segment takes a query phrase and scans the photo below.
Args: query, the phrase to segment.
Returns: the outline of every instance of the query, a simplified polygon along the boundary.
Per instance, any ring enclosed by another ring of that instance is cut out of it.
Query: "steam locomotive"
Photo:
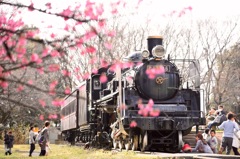
[[[112,65],[105,67],[99,69],[97,74],[91,74],[90,78],[82,82],[80,86],[65,98],[64,104],[61,108],[62,117],[61,122],[61,130],[66,140],[73,144],[79,141],[84,142],[88,142],[98,146],[113,146],[114,148],[138,150],[144,151],[148,150],[152,150],[170,152],[179,152],[183,144],[182,137],[190,133],[193,126],[205,125],[205,119],[201,104],[202,95],[199,85],[199,72],[196,61],[189,59],[177,60],[170,59],[170,55],[165,60],[165,51],[163,45],[163,38],[160,36],[151,36],[147,39],[148,49],[143,51],[134,53],[125,58],[124,61],[131,62],[133,65],[127,68],[123,68]],[[182,68],[187,68],[183,72],[177,67],[177,63],[183,63]],[[100,78],[104,75],[107,79],[107,82],[102,82]],[[188,67],[186,67],[186,63],[189,63]]]

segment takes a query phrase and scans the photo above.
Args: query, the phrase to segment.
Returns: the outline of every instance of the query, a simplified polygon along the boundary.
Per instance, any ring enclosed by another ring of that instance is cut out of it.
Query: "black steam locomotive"
[[[99,69],[97,74],[92,74],[90,78],[81,83],[80,87],[74,91],[65,99],[65,103],[61,109],[63,117],[61,120],[61,130],[66,139],[73,144],[78,141],[91,143],[98,146],[104,146],[109,145],[115,147],[142,151],[149,150],[172,152],[180,152],[182,145],[182,137],[190,133],[193,126],[205,125],[205,119],[204,114],[201,110],[201,92],[196,81],[198,73],[195,73],[197,64],[195,60],[172,60],[169,56],[165,59],[165,51],[162,45],[162,37],[158,36],[152,36],[148,38],[148,49],[143,51],[132,54],[124,59],[124,61],[131,61],[133,65],[127,68],[116,67],[113,65]],[[179,63],[184,63],[181,68],[186,68],[186,63],[189,63],[189,67],[184,71],[180,71],[176,64]],[[107,82],[102,83],[100,79],[103,75],[107,78]],[[187,72],[187,75],[181,75]]]

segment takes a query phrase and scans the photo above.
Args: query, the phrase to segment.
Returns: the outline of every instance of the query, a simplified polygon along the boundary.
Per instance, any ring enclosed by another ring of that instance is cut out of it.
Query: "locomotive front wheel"
[[[179,153],[182,148],[183,144],[182,135],[182,131],[178,131],[178,152],[179,150]]]
[[[138,135],[134,135],[131,140],[132,146],[132,151],[136,151],[138,148],[138,143],[139,139]]]

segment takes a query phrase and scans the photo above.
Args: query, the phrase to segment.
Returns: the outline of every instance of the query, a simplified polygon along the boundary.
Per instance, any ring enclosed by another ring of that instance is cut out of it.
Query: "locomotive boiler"
[[[148,49],[134,53],[124,59],[125,62],[132,62],[131,66],[126,68],[122,68],[115,64],[99,69],[97,74],[92,74],[91,77],[83,82],[78,89],[74,90],[71,95],[65,98],[65,103],[61,108],[63,117],[61,120],[61,130],[67,140],[72,143],[79,141],[86,142],[90,142],[94,145],[103,146],[109,145],[115,147],[142,151],[149,150],[172,152],[179,152],[183,144],[182,137],[190,133],[193,126],[205,125],[205,119],[201,104],[201,92],[199,86],[199,74],[196,60],[187,59],[179,60],[169,58],[165,58],[165,52],[162,41],[162,37],[158,36],[150,36],[148,39]],[[100,79],[103,75],[107,77],[107,82],[102,83]],[[184,63],[180,68],[176,65],[179,63]],[[190,64],[186,69],[186,63]],[[180,70],[185,67],[185,71]],[[182,75],[187,72],[187,75]]]

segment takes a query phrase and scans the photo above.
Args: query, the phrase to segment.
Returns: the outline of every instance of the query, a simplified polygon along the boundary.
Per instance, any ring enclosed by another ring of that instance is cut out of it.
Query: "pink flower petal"
[[[155,117],[159,116],[160,112],[159,110],[153,110],[149,112],[150,116]]]
[[[62,70],[62,74],[67,77],[68,77],[72,74],[67,70]]]
[[[101,67],[107,67],[108,66],[108,62],[104,60],[101,60]]]
[[[31,81],[30,79],[28,82],[29,85],[32,85],[33,83],[32,79]]]
[[[39,58],[38,54],[34,53],[31,55],[31,61],[33,62],[37,62]]]
[[[44,120],[44,116],[42,114],[41,116],[40,114],[39,119],[43,121]]]
[[[52,37],[50,38],[54,38],[55,36],[56,35],[52,33],[50,36]]]
[[[46,3],[45,5],[48,9],[52,9],[51,4],[52,3]]]
[[[127,106],[123,104],[123,105],[119,107],[121,111],[122,110],[126,110],[127,108]]]
[[[58,107],[59,107],[63,105],[64,105],[64,100],[60,99],[56,99],[52,101],[52,105]]]
[[[68,87],[67,87],[64,92],[66,93],[64,94],[70,94],[71,93],[71,89]]]
[[[33,5],[35,4],[31,3],[28,7],[29,12],[30,11],[33,11],[34,9]]]
[[[153,107],[154,103],[155,102],[151,99],[149,99],[148,104],[150,107]]]
[[[17,88],[17,92],[19,92],[23,90],[24,89],[23,85],[19,85]]]
[[[46,102],[44,100],[40,99],[39,98],[39,102],[42,107],[45,107],[46,106]]]
[[[107,48],[105,49],[111,50],[112,48],[112,44],[110,43],[106,43],[103,45]]]
[[[102,83],[106,83],[107,82],[107,78],[106,74],[101,74],[100,79],[101,84]]]
[[[0,81],[0,85],[3,89],[8,88],[8,82],[4,81]]]
[[[137,125],[136,121],[132,121],[131,120],[130,127],[136,127]]]
[[[51,64],[49,67],[49,71],[52,72],[56,72],[60,69],[60,65],[56,64]]]

